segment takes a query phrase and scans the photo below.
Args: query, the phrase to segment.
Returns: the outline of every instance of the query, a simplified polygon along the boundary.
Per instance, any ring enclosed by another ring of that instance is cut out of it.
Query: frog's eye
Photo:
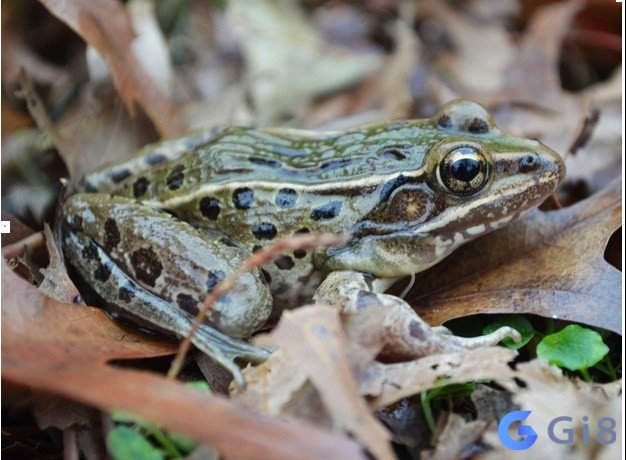
[[[444,157],[439,166],[439,179],[443,186],[451,192],[458,195],[470,195],[480,190],[488,180],[488,165],[484,157],[476,147],[466,146],[461,146],[452,150]]]

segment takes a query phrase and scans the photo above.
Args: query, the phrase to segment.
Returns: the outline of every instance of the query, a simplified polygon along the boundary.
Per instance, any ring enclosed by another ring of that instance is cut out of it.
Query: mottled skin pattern
[[[83,244],[65,237],[67,258],[108,303],[112,296],[122,310],[118,286],[93,282],[98,265],[116,265],[136,283],[176,309],[191,313],[212,285],[205,281],[209,273],[224,275],[233,271],[247,255],[281,237],[316,231],[348,234],[351,238],[347,246],[282,254],[276,261],[253,273],[217,306],[209,323],[230,335],[246,336],[266,319],[273,304],[261,279],[266,278],[275,309],[296,306],[309,299],[330,272],[354,273],[356,292],[363,291],[360,272],[389,280],[424,270],[438,262],[460,245],[505,224],[542,201],[555,190],[565,174],[561,158],[536,140],[513,137],[500,132],[484,108],[465,100],[447,104],[435,118],[372,125],[338,133],[314,133],[286,130],[258,130],[236,127],[202,133],[148,147],[132,160],[86,176],[81,183],[82,193],[75,195],[65,205],[66,234],[85,235]],[[106,259],[85,250],[90,241],[104,250]],[[318,298],[334,304],[324,290],[337,293],[336,287],[324,288]],[[175,268],[199,264],[201,273]],[[414,313],[404,329],[416,331]],[[190,263],[201,244],[202,261]],[[353,296],[335,295],[354,303]],[[150,323],[149,313],[138,314]],[[84,222],[91,220],[94,224],[87,230]],[[334,277],[349,285],[344,276]],[[199,289],[191,287],[201,279]]]

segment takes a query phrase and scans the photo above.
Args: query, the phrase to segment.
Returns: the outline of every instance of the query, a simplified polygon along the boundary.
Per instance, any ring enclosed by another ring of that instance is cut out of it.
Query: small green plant
[[[153,460],[176,459],[182,458],[194,450],[196,446],[194,442],[176,433],[168,433],[158,426],[134,415],[121,411],[113,411],[110,416],[116,425],[109,433],[107,439],[107,449],[112,458],[116,460],[134,459],[139,460]],[[188,385],[200,391],[209,392],[210,388],[206,382],[189,382]]]
[[[537,346],[537,356],[542,359],[550,363],[572,371],[579,371],[586,381],[591,381],[591,377],[589,373],[588,369],[598,364],[608,353],[609,349],[604,343],[600,334],[590,329],[584,328],[578,325],[570,325],[558,332],[545,336]]]
[[[469,395],[474,391],[476,386],[474,383],[454,384],[445,385],[442,380],[442,386],[433,389],[429,391],[425,391],[420,394],[422,410],[426,421],[430,430],[434,433],[436,426],[435,412],[441,410],[441,403],[444,399],[451,403],[451,399],[455,397],[464,397]]]

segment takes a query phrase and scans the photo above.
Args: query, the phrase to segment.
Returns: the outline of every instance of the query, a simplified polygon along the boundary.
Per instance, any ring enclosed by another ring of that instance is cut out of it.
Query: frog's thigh
[[[373,292],[367,276],[359,272],[345,271],[337,271],[330,274],[318,289],[314,298],[316,302],[338,306],[345,312],[358,312],[370,308],[385,308],[389,312],[385,315],[381,332],[385,340],[385,346],[381,355],[398,360],[413,359],[432,354],[463,351],[484,346],[495,345],[504,338],[509,337],[519,341],[519,334],[511,328],[503,327],[489,335],[472,338],[454,336],[444,327],[432,327],[425,323],[404,300],[391,295]]]

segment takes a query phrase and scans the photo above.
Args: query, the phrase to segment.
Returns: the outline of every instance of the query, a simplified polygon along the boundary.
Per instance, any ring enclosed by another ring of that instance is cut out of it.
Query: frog
[[[239,276],[233,288],[217,300],[190,341],[243,382],[237,359],[255,363],[264,361],[273,351],[255,346],[247,339],[283,311],[311,301],[331,305],[349,314],[373,308],[385,308],[383,355],[410,360],[429,354],[460,351],[496,344],[507,336],[519,340],[518,332],[506,326],[482,337],[459,338],[442,326],[429,327],[404,299],[384,292],[397,280],[431,268],[461,245],[506,225],[553,194],[566,175],[562,157],[538,140],[502,133],[485,107],[469,100],[454,100],[443,106],[433,118],[381,122],[341,131],[315,132],[284,128],[230,127],[206,130],[147,146],[130,159],[86,174],[62,206],[61,231],[64,255],[70,268],[114,317],[131,318],[137,325],[183,337],[187,336],[207,294],[242,265],[250,255],[282,239],[308,233],[343,234],[345,243],[311,249],[297,249],[279,253],[273,261]]]

